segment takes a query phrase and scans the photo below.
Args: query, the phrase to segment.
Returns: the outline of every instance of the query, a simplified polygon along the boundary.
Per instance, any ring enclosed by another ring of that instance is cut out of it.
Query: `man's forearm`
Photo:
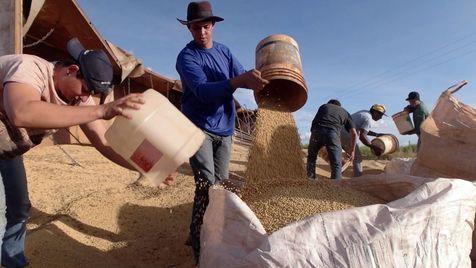
[[[377,137],[379,134],[372,131],[368,131],[367,135],[370,136],[372,136]]]
[[[112,148],[108,146],[103,146],[105,147],[97,148],[100,153],[111,161],[125,168],[136,171],[136,168],[134,167],[121,156],[115,152]]]
[[[357,140],[357,133],[355,129],[351,129],[350,133],[351,135],[351,151],[354,151],[356,146]]]
[[[101,118],[101,113],[100,106],[63,106],[40,101],[32,101],[20,108],[16,109],[13,108],[11,113],[7,113],[7,114],[14,125],[18,127],[33,128],[51,129],[64,128],[87,123]]]
[[[97,120],[80,126],[86,136],[94,147],[104,156],[113,162],[123,167],[133,170],[136,169],[130,164],[121,156],[112,149],[105,138],[106,126],[103,120]]]
[[[232,89],[242,88],[246,88],[254,90],[260,90],[270,81],[264,80],[266,79],[261,78],[261,74],[258,70],[254,69],[232,78],[229,82]]]
[[[361,136],[360,141],[366,146],[371,147],[372,145],[368,138],[367,137],[363,138]]]
[[[370,141],[367,136],[368,132],[367,134],[365,131],[360,131],[359,138],[362,143],[367,146],[370,147],[372,146]]]

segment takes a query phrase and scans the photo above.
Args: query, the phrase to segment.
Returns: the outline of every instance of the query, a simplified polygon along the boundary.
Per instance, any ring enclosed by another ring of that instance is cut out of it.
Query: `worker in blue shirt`
[[[261,78],[260,72],[254,69],[247,72],[226,46],[213,40],[213,31],[216,22],[223,21],[221,17],[213,15],[211,5],[207,0],[202,2],[191,2],[187,9],[187,20],[178,20],[188,28],[193,38],[178,55],[176,69],[180,76],[183,88],[182,105],[182,112],[197,126],[203,130],[206,135],[206,139],[195,155],[191,157],[189,161],[193,171],[196,186],[189,237],[186,244],[192,247],[197,263],[199,258],[200,248],[200,232],[204,214],[209,201],[208,192],[210,186],[218,182],[228,179],[228,172],[231,149],[231,137],[234,131],[234,125],[236,112],[233,96],[234,91],[238,88],[249,88],[257,91],[261,90],[268,81]]]

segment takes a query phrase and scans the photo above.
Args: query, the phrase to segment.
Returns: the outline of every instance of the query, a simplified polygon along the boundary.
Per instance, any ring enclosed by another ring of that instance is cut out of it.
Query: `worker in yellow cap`
[[[374,126],[374,122],[380,120],[385,114],[386,110],[384,105],[379,104],[375,104],[368,110],[362,110],[355,113],[351,115],[352,120],[355,125],[358,136],[361,142],[365,145],[371,148],[372,151],[377,155],[381,154],[381,149],[373,145],[367,136],[373,136],[378,137],[384,134],[377,133],[370,130]],[[353,176],[357,177],[362,175],[363,168],[362,167],[362,156],[359,148],[357,144],[355,146],[355,152],[353,162]],[[341,140],[343,147],[347,152],[350,146],[351,147],[350,143],[351,139],[350,135],[346,130],[342,130],[341,136]]]

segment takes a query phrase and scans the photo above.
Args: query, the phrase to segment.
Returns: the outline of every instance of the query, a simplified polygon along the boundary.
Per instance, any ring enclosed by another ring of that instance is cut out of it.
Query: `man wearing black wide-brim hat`
[[[429,117],[429,113],[427,108],[425,104],[421,101],[419,92],[413,91],[408,94],[408,96],[405,100],[409,102],[409,105],[404,108],[405,111],[412,113],[412,117],[414,126],[414,129],[403,134],[408,135],[415,134],[418,136],[417,149],[419,148],[420,144],[420,129],[421,125],[425,119]]]
[[[190,158],[190,164],[194,173],[196,187],[189,238],[187,244],[193,248],[196,260],[198,261],[200,249],[200,232],[204,214],[208,203],[208,190],[211,185],[228,179],[228,171],[231,149],[231,137],[234,131],[234,125],[236,112],[233,96],[234,91],[238,88],[247,88],[260,91],[268,81],[261,78],[260,72],[254,69],[247,72],[226,46],[213,40],[213,31],[216,23],[224,19],[213,14],[211,4],[207,1],[201,2],[191,2],[187,9],[187,20],[179,20],[182,24],[187,26],[193,38],[180,53],[177,58],[176,67],[181,79],[183,87],[182,106],[182,112],[196,125],[203,130],[206,135],[206,139],[196,154]]]

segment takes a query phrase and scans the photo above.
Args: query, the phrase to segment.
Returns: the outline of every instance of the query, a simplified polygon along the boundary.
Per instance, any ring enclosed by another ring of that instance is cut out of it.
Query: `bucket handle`
[[[453,94],[469,83],[467,80],[464,80],[450,87],[446,90],[449,94]]]

